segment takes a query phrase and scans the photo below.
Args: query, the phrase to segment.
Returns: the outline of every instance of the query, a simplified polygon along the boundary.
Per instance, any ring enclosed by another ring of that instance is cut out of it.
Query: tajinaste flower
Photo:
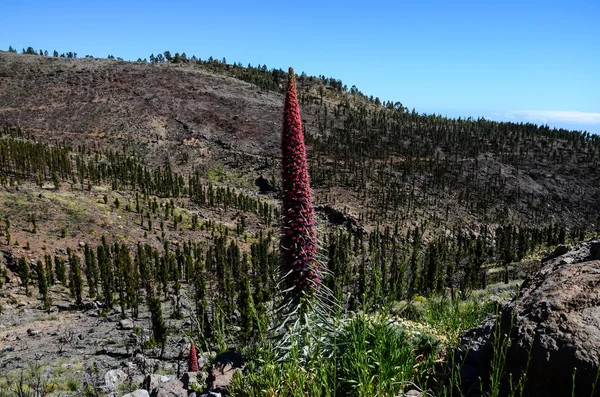
[[[188,360],[188,372],[198,372],[199,370],[198,362],[196,349],[194,344],[192,341],[190,348]]]
[[[309,292],[320,285],[321,278],[316,259],[316,236],[314,226],[314,210],[312,204],[312,198],[300,110],[297,98],[294,70],[290,67],[288,85],[285,99],[283,127],[281,144],[282,154],[282,183],[283,193],[282,216],[282,237],[281,244],[287,288],[291,288],[295,296],[300,296],[299,292]]]

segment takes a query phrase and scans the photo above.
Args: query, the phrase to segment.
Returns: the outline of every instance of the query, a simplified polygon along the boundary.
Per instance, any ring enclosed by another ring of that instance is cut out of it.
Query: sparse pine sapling
[[[96,260],[94,252],[86,242],[84,247],[85,269],[85,273],[89,289],[88,293],[90,298],[95,298],[97,289],[97,267]]]
[[[196,307],[196,315],[200,324],[201,331],[206,335],[210,336],[210,331],[208,315],[208,303],[207,298],[208,294],[207,290],[205,270],[205,264],[200,258],[196,264],[194,274],[195,297]]]
[[[60,179],[57,172],[55,170],[52,174],[53,182],[55,190],[59,190],[60,186]]]
[[[68,252],[69,256],[69,266],[70,270],[69,275],[70,288],[71,294],[75,299],[77,306],[81,306],[83,302],[82,297],[83,284],[80,258],[76,254],[72,253],[69,248]]]
[[[25,289],[25,292],[28,297],[29,293],[29,266],[26,259],[22,257],[22,258],[19,259],[19,270],[22,283]]]
[[[29,220],[30,221],[32,225],[32,230],[30,231],[34,234],[38,233],[37,232],[37,221],[36,216],[35,214],[31,214]]]
[[[281,248],[283,259],[283,270],[285,283],[293,298],[298,300],[304,293],[309,293],[318,287],[322,279],[316,259],[316,236],[314,226],[314,215],[305,146],[300,113],[300,109],[297,98],[294,70],[289,68],[289,79],[285,98],[283,127],[281,144],[282,154],[282,182],[283,192],[282,215],[282,231]]]
[[[53,271],[52,258],[49,254],[45,254],[44,259],[45,257],[45,266],[47,279],[47,283],[50,287],[51,286],[55,284],[55,280]]]
[[[97,257],[103,298],[106,309],[111,309],[113,306],[113,296],[112,294],[114,282],[114,276],[113,267],[110,258],[110,250],[105,238],[103,235],[102,240],[102,244],[97,247]]]
[[[58,280],[63,286],[67,286],[66,268],[64,259],[58,256],[55,256],[54,259],[56,275]]]
[[[162,358],[163,355],[168,333],[168,329],[163,319],[162,312],[162,305],[159,298],[153,297],[149,299],[148,306],[151,314],[151,318],[153,337],[155,343],[159,345],[161,349],[160,357]]]
[[[38,287],[39,291],[42,296],[44,310],[49,310],[50,304],[48,293],[48,284],[47,279],[46,270],[41,260],[38,260],[36,266],[37,264]]]

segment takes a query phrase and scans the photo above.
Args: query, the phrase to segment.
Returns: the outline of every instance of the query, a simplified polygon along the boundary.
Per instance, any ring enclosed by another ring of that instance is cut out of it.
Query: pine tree
[[[441,267],[439,255],[439,250],[437,242],[431,242],[428,247],[427,253],[426,266],[425,282],[424,289],[429,293],[439,292],[438,288],[441,275]]]
[[[82,297],[83,284],[80,258],[76,254],[72,253],[70,249],[68,249],[69,265],[69,278],[71,294],[75,299],[77,306],[81,306],[83,302]]]
[[[208,313],[207,289],[206,282],[205,266],[201,259],[202,258],[196,258],[197,262],[195,267],[194,280],[195,293],[196,311],[196,315],[199,322],[202,333],[206,336],[210,336],[210,331]]]
[[[29,266],[26,259],[22,257],[19,260],[19,271],[22,283],[25,289],[25,293],[28,297],[29,295],[29,280],[30,276],[29,271]]]
[[[97,252],[98,265],[100,273],[100,277],[104,302],[106,310],[110,310],[113,306],[113,292],[114,276],[112,264],[110,260],[110,250],[104,235],[102,238],[102,244],[98,246],[96,250]]]
[[[94,251],[88,246],[87,242],[84,247],[85,268],[85,272],[89,290],[89,297],[93,299],[96,297],[98,280],[98,270],[95,256]]]
[[[253,300],[250,280],[248,272],[248,255],[245,253],[242,260],[242,266],[240,280],[238,290],[239,290],[237,306],[240,311],[240,325],[245,337],[249,337],[254,333],[256,324],[255,322],[256,318],[256,312]]]
[[[43,264],[41,260],[38,260],[36,264],[37,265],[38,287],[39,291],[42,296],[43,306],[44,310],[49,310],[50,304],[48,293],[48,288],[47,277],[45,269]]]
[[[418,293],[422,291],[421,267],[421,263],[420,252],[421,241],[419,231],[416,227],[413,233],[413,243],[412,252],[409,265],[411,274],[410,276],[411,278],[409,286],[409,295],[411,296]]]
[[[151,321],[152,325],[153,337],[154,340],[161,348],[160,358],[163,356],[168,334],[168,329],[164,322],[162,312],[162,305],[159,298],[153,297],[149,299],[148,305],[151,316]]]
[[[49,254],[45,254],[45,265],[48,285],[51,286],[55,284],[55,280],[52,263],[52,258]]]
[[[67,281],[66,268],[64,259],[56,255],[55,254],[54,261],[56,273],[57,278],[61,285],[65,287],[67,286]]]

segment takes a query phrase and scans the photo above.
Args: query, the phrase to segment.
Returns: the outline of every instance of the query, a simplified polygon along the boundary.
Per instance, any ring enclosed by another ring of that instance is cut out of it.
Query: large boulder
[[[590,242],[579,246],[561,256],[549,260],[544,267],[523,284],[520,296],[502,308],[500,320],[489,319],[479,327],[465,334],[455,362],[460,364],[465,358],[461,373],[465,396],[479,396],[479,377],[484,380],[484,391],[489,387],[489,379],[496,335],[510,335],[510,344],[507,350],[505,367],[506,376],[503,380],[503,392],[507,391],[510,372],[515,382],[526,369],[529,355],[531,360],[528,367],[525,396],[564,396],[571,395],[573,384],[572,379],[575,367],[575,395],[590,396],[600,363],[600,261],[591,259]],[[600,396],[600,384],[595,389],[594,396]]]
[[[255,184],[259,189],[261,194],[262,193],[272,192],[277,189],[277,186],[269,179],[262,177],[264,176],[260,176],[255,180]]]
[[[188,397],[188,393],[186,389],[184,389],[182,382],[176,379],[172,379],[167,382],[161,383],[150,393],[150,397]]]
[[[161,384],[168,382],[173,379],[175,379],[171,376],[154,374],[148,374],[144,380],[143,385],[144,389],[152,391],[156,388]]]
[[[182,383],[184,388],[188,390],[192,389],[197,390],[203,389],[206,382],[207,376],[206,372],[185,372],[180,379]]]
[[[117,328],[123,330],[130,330],[134,328],[134,325],[133,320],[129,319],[123,319],[117,324]]]
[[[120,369],[112,370],[107,371],[104,377],[106,390],[113,391],[121,384],[127,380],[128,376],[124,371]]]
[[[218,355],[214,361],[211,370],[209,371],[208,378],[209,390],[214,391],[219,391],[227,389],[235,373],[242,370],[245,366],[246,360],[244,356],[234,351],[228,351]]]

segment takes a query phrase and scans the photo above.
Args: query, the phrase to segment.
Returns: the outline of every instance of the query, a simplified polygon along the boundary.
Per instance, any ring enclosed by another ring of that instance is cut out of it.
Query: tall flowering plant
[[[199,367],[197,357],[197,352],[195,346],[195,345],[192,341],[190,348],[188,359],[188,372],[197,372],[199,371]]]
[[[285,98],[283,127],[281,143],[282,155],[282,184],[283,192],[282,215],[282,234],[281,247],[283,259],[283,267],[287,289],[296,297],[312,291],[318,287],[321,281],[321,276],[316,259],[317,244],[314,223],[314,214],[304,139],[296,88],[294,70],[290,66],[289,73],[289,79]]]

